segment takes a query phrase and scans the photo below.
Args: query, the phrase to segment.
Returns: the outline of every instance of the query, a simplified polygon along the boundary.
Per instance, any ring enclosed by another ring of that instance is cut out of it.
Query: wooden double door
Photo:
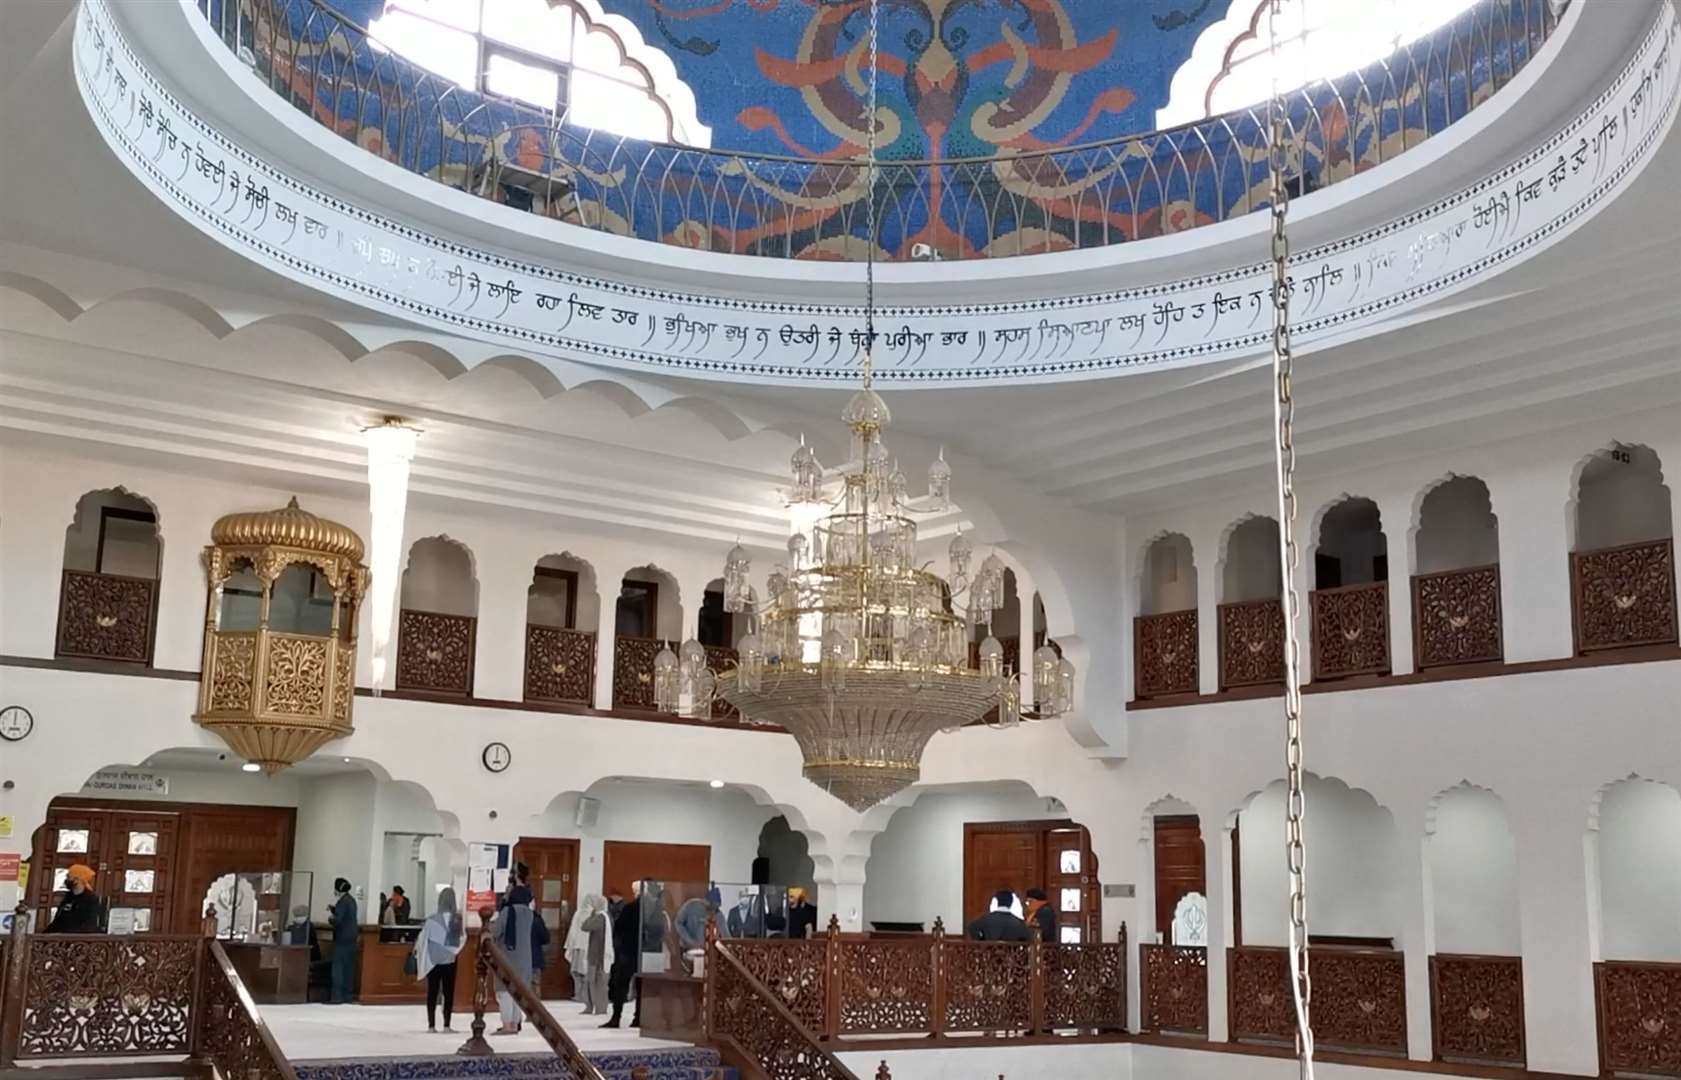
[[[1101,941],[1101,892],[1087,828],[1067,820],[964,824],[964,925],[988,911],[995,891],[1007,888],[1022,896],[1031,888],[1043,889],[1057,917],[1059,940],[1070,943],[1087,943]],[[947,927],[949,933],[962,933],[963,927]]]
[[[536,989],[543,998],[569,998],[574,992],[572,975],[566,955],[565,942],[578,904],[577,885],[579,843],[578,839],[521,837],[513,851],[514,861],[526,864],[537,915],[548,929],[549,938],[540,985]]]

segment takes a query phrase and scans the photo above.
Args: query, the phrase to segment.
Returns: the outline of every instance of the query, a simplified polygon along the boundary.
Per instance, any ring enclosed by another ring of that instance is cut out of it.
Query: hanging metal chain
[[[873,358],[875,302],[875,258],[878,224],[875,190],[877,175],[877,155],[879,0],[869,0],[869,70],[867,128],[866,189],[869,230],[866,253],[866,327],[863,384],[866,390],[873,384]]]
[[[1273,312],[1272,350],[1274,387],[1275,469],[1278,499],[1281,579],[1283,590],[1287,794],[1286,837],[1289,892],[1289,966],[1297,1024],[1297,1046],[1303,1080],[1313,1076],[1313,1039],[1310,1021],[1311,987],[1308,965],[1307,907],[1303,831],[1305,808],[1298,622],[1300,607],[1295,575],[1299,558],[1293,434],[1294,410],[1290,321],[1289,243],[1286,228],[1289,194],[1286,182],[1289,125],[1280,85],[1279,44],[1283,0],[1269,0],[1269,55],[1273,84],[1269,105],[1268,160],[1271,191],[1271,241]]]

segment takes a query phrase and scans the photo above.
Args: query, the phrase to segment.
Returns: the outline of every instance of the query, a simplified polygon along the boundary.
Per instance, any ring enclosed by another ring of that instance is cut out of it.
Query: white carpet
[[[304,1005],[265,1005],[259,1009],[285,1056],[293,1060],[412,1056],[451,1056],[469,1036],[470,1012],[453,1016],[454,1033],[428,1034],[423,1004],[375,1006],[308,1004]],[[675,1048],[689,1044],[641,1037],[635,1028],[603,1030],[598,1027],[604,1018],[582,1016],[582,1006],[574,1002],[549,1001],[546,1006],[584,1053]],[[487,1014],[487,1038],[498,1053],[544,1053],[548,1046],[528,1022],[520,1035],[499,1037],[489,1035],[500,1024],[499,1018]]]

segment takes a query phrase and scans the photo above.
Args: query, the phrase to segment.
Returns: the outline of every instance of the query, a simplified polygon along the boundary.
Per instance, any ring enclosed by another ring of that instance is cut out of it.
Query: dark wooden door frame
[[[1079,830],[1083,837],[1083,862],[1089,866],[1088,872],[1092,883],[1083,902],[1088,909],[1083,913],[1082,924],[1089,932],[1087,941],[1101,941],[1101,887],[1098,883],[1099,869],[1095,853],[1091,850],[1090,829],[1069,818],[984,822],[964,822],[963,877],[965,894],[969,875],[969,857],[974,836],[983,833],[1025,832],[1038,834],[1037,865],[1039,869],[1036,887],[1047,888],[1047,840],[1050,833],[1062,830]],[[961,934],[964,927],[948,927],[948,932]],[[966,895],[961,918],[968,919]]]

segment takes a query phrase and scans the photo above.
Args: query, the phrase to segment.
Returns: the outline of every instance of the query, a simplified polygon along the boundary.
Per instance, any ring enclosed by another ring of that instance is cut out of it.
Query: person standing
[[[339,876],[334,883],[336,899],[329,909],[331,926],[333,933],[333,951],[331,977],[331,1004],[346,1004],[352,1001],[354,976],[359,934],[358,907],[349,881]]]
[[[1045,890],[1035,887],[1026,891],[1025,920],[1030,923],[1035,923],[1039,926],[1041,942],[1045,944],[1054,944],[1058,942],[1058,930],[1057,913],[1048,900]]]
[[[795,939],[804,939],[817,936],[818,930],[818,916],[816,904],[812,903],[805,888],[796,886],[788,890],[790,905],[788,920],[788,937]]]
[[[453,887],[445,887],[438,892],[434,911],[425,921],[415,947],[418,976],[426,981],[427,991],[426,1007],[429,1032],[436,1031],[436,1009],[441,999],[444,1032],[452,1031],[451,1023],[457,958],[464,942],[464,929]]]
[[[608,1002],[608,970],[612,967],[614,956],[610,923],[606,901],[598,895],[587,896],[580,908],[581,923],[577,924],[581,934],[581,944],[573,963],[574,978],[579,987],[585,1015],[605,1015]]]
[[[633,887],[633,896],[621,906],[612,923],[612,941],[613,957],[609,978],[608,995],[612,1008],[610,1018],[600,1026],[604,1028],[620,1028],[623,1006],[630,996],[639,958],[642,933],[641,901],[639,881]],[[640,1027],[640,995],[631,1023],[633,1027]]]
[[[386,918],[382,921],[382,925],[400,926],[409,924],[411,920],[411,906],[402,885],[393,885],[386,909]]]
[[[509,966],[517,976],[529,986],[533,976],[533,927],[532,894],[526,882],[527,869],[523,864],[518,864],[510,876],[508,890],[498,901],[500,910],[491,930],[495,941],[503,949]],[[492,1035],[516,1035],[521,1030],[524,1014],[508,985],[503,983],[497,992],[502,1024]]]
[[[99,898],[92,890],[96,872],[90,867],[80,863],[70,866],[66,872],[66,892],[45,932],[63,934],[91,934],[103,932],[104,912]]]
[[[991,911],[971,922],[966,929],[966,934],[970,939],[978,941],[994,941],[1025,942],[1030,940],[1026,922],[1014,913],[1015,895],[1010,889],[1001,889],[994,894]]]

